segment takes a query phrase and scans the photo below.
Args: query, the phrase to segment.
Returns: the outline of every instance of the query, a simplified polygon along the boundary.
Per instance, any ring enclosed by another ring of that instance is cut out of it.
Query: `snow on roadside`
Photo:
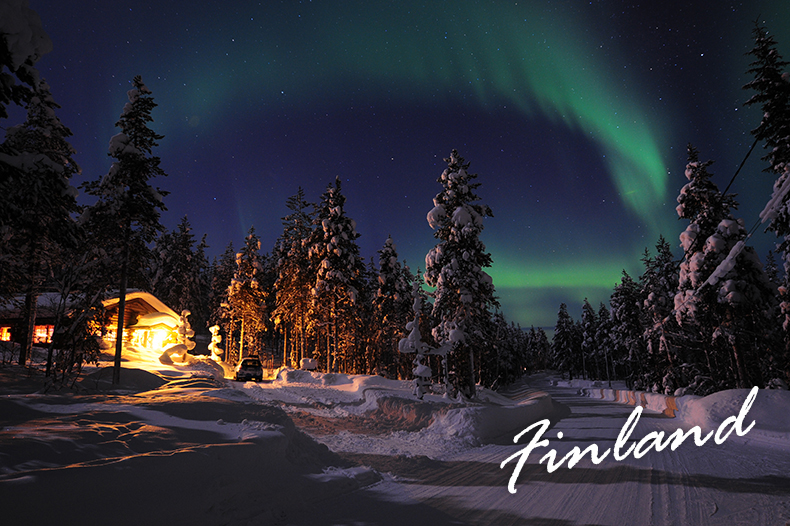
[[[621,383],[616,390],[601,387],[602,382],[594,382],[586,380],[575,380],[571,382],[559,379],[549,379],[551,385],[579,388],[579,393],[589,397],[631,405],[641,405],[645,410],[663,414],[676,419],[688,428],[699,426],[704,433],[717,429],[724,420],[739,413],[751,389],[734,389],[722,391],[703,397],[693,395],[675,396],[629,390]],[[772,448],[790,449],[790,391],[774,389],[760,389],[744,423],[745,428],[754,420],[755,426],[744,436],[731,435],[729,439]]]
[[[440,459],[525,427],[549,415],[553,410],[552,400],[548,394],[541,392],[527,400],[515,401],[487,389],[481,389],[477,401],[450,400],[435,394],[428,394],[419,402],[412,393],[412,382],[391,380],[376,376],[335,374],[285,369],[270,383],[258,383],[248,382],[237,386],[253,399],[266,403],[279,403],[288,411],[302,411],[323,418],[339,418],[367,415],[366,418],[391,417],[407,420],[416,418],[415,413],[430,413],[430,419],[417,430],[396,430],[384,435],[354,433],[343,429],[332,434],[313,436],[336,452],[353,452],[388,455],[423,456]]]
[[[734,433],[729,439],[744,441],[748,443],[767,447],[790,450],[790,391],[782,390],[760,389],[744,421],[744,429],[754,420],[755,425],[744,437],[737,437]],[[688,395],[676,399],[678,419],[690,426],[699,425],[704,432],[715,430],[726,418],[738,414],[750,390],[746,389],[733,389],[715,393],[704,397]]]

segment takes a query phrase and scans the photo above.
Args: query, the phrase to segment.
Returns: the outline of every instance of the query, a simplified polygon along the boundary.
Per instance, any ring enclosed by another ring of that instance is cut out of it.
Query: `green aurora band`
[[[615,69],[617,50],[604,47],[588,26],[576,21],[570,8],[562,12],[530,5],[485,4],[467,1],[449,3],[444,9],[455,14],[437,17],[437,5],[404,8],[400,3],[364,2],[331,3],[290,6],[291,12],[284,14],[279,6],[276,18],[263,7],[247,19],[226,20],[226,29],[215,32],[209,42],[200,38],[199,66],[194,66],[195,76],[181,104],[193,111],[200,107],[201,122],[220,117],[221,111],[211,111],[223,101],[254,102],[265,112],[265,100],[308,106],[316,101],[340,103],[350,97],[375,97],[374,102],[416,103],[438,105],[460,99],[471,100],[484,107],[492,104],[516,106],[528,118],[538,112],[548,119],[584,133],[598,147],[624,204],[649,226],[654,224],[656,207],[667,195],[667,170],[661,156],[663,146],[658,135],[664,126],[633,102],[640,90],[622,67]],[[206,74],[205,63],[218,73]]]
[[[482,108],[516,108],[528,119],[539,117],[584,135],[597,149],[623,204],[635,217],[623,220],[641,223],[654,240],[663,229],[661,206],[667,194],[667,170],[661,155],[666,127],[640,97],[645,91],[623,64],[619,51],[569,7],[560,12],[530,1],[527,6],[455,1],[439,9],[434,3],[405,10],[398,2],[361,2],[288,4],[275,8],[255,5],[241,14],[222,9],[192,15],[210,21],[211,32],[200,30],[198,23],[180,38],[184,49],[194,50],[190,63],[182,63],[188,73],[182,98],[162,104],[175,105],[174,115],[186,115],[190,125],[221,132],[225,112],[245,112],[250,120],[265,122],[266,116],[291,109],[310,110],[334,106],[341,108],[360,103],[441,107],[470,103]],[[504,304],[516,319],[535,319],[540,296],[559,290],[577,295],[592,294],[591,301],[607,298],[624,267],[622,258],[601,262],[598,254],[585,259],[584,268],[561,261],[506,262],[504,253],[494,255],[495,267],[490,271]],[[162,133],[169,135],[167,127],[185,124],[164,121]],[[447,16],[436,15],[442,11],[452,12]],[[634,254],[645,248],[633,247]]]

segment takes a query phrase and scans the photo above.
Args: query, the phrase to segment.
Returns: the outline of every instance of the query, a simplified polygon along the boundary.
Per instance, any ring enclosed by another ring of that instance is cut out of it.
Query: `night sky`
[[[210,256],[219,255],[231,240],[238,249],[252,224],[268,252],[281,232],[286,200],[301,185],[312,202],[339,175],[347,200],[346,213],[356,221],[362,255],[370,259],[390,235],[413,271],[424,266],[424,256],[436,242],[425,218],[440,187],[437,180],[453,147],[470,162],[481,183],[478,194],[494,211],[481,237],[495,260],[491,273],[506,317],[525,326],[553,326],[560,301],[565,301],[576,319],[585,296],[595,305],[607,300],[623,269],[638,277],[645,247],[653,248],[661,232],[675,248],[686,223],[676,220],[676,197],[685,182],[686,143],[693,142],[703,160],[714,159],[714,179],[723,190],[751,145],[760,111],[744,107],[753,22],[759,18],[777,39],[783,56],[790,60],[790,4],[787,0],[732,2],[519,1],[429,1],[259,2],[31,0],[55,46],[37,65],[62,109],[58,116],[71,129],[83,180],[95,180],[110,168],[107,146],[135,75],[140,74],[157,102],[152,129],[165,136],[156,151],[168,176],[155,184],[170,192],[162,222],[170,230],[187,214],[198,238],[206,232]],[[763,172],[758,148],[732,186],[749,229],[770,195],[772,178]],[[751,241],[762,258],[773,245],[773,238],[760,232]]]

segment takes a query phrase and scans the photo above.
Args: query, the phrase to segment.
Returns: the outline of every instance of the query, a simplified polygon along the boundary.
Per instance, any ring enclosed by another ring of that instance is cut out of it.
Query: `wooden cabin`
[[[126,298],[124,321],[124,339],[132,345],[154,349],[158,349],[173,343],[177,343],[177,330],[181,317],[153,295],[146,292],[132,291],[127,293]],[[39,297],[38,301],[35,331],[33,340],[35,344],[45,344],[50,342],[54,328],[55,315],[60,297],[58,293],[42,293]],[[11,341],[13,327],[24,323],[24,298],[16,298],[12,301],[0,304],[0,341]],[[108,315],[108,322],[103,331],[105,340],[116,341],[119,297],[113,297],[103,302]]]

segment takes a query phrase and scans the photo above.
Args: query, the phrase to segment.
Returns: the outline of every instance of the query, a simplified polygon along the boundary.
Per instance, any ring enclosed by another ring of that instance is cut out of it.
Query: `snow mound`
[[[753,420],[756,425],[743,437],[737,439],[774,448],[790,449],[790,391],[780,390],[760,389],[744,421],[747,427]],[[725,419],[739,413],[750,390],[746,389],[734,389],[719,392],[703,397],[688,395],[676,399],[678,410],[677,415],[679,419],[690,426],[699,425],[705,432],[716,429]]]
[[[506,436],[550,415],[555,410],[551,397],[543,391],[524,393],[516,400],[486,389],[480,389],[476,401],[452,400],[436,394],[426,394],[421,401],[414,396],[412,382],[388,379],[378,376],[337,374],[283,369],[272,383],[247,383],[240,387],[249,397],[262,402],[278,403],[307,425],[314,437],[334,451],[391,455],[441,457]]]
[[[438,413],[434,421],[428,429],[443,435],[471,439],[477,442],[486,442],[502,436],[510,434],[514,431],[520,431],[531,424],[547,417],[554,412],[553,401],[547,393],[541,393],[537,397],[517,403],[505,405],[492,403],[451,409],[444,413]]]
[[[698,426],[705,432],[717,429],[720,424],[728,418],[739,414],[750,389],[735,389],[722,391],[703,397],[693,395],[673,396],[637,391],[585,387],[579,390],[580,394],[593,398],[621,403],[634,406],[639,405],[652,412],[661,413],[678,420],[689,427]],[[743,437],[730,436],[730,440],[740,440],[775,448],[790,449],[790,391],[782,390],[760,389],[745,419],[745,425],[755,422],[754,427]]]

